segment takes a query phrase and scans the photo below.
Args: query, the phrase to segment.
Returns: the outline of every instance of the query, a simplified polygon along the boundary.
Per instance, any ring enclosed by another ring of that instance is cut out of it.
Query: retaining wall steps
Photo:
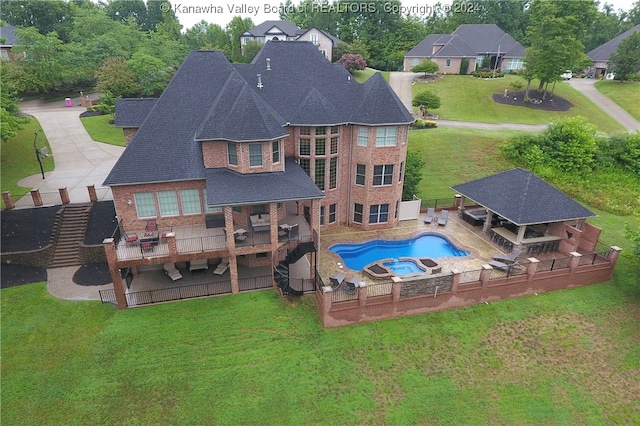
[[[57,224],[58,228],[54,234],[56,235],[54,243],[55,247],[52,259],[48,266],[50,268],[55,268],[80,265],[80,245],[84,240],[88,225],[92,204],[75,204],[73,205],[66,205]]]

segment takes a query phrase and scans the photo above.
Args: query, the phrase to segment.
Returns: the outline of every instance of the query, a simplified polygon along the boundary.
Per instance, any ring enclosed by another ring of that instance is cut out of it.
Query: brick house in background
[[[341,42],[338,38],[332,35],[327,32],[314,27],[305,30],[286,20],[279,20],[277,21],[266,21],[247,31],[241,34],[240,38],[241,46],[245,46],[248,42],[256,42],[264,45],[268,41],[308,41],[317,46],[321,53],[330,61],[332,61],[333,50],[337,44]]]
[[[452,34],[434,34],[430,35],[412,49],[404,56],[403,71],[411,71],[412,68],[425,60],[431,60],[439,65],[439,72],[447,74],[460,74],[462,60],[466,59],[470,62],[466,73],[470,73],[477,68],[489,68],[505,72],[524,69],[523,59],[525,55],[524,47],[507,33],[494,24],[462,24]]]
[[[398,224],[398,210],[401,199],[408,130],[413,118],[379,72],[363,84],[357,83],[341,65],[330,64],[311,42],[267,42],[251,64],[232,64],[218,51],[191,51],[159,99],[121,99],[116,106],[117,121],[131,141],[103,184],[111,188],[123,238],[114,242],[115,251],[107,252],[119,306],[123,307],[124,291],[117,270],[128,267],[206,259],[206,264],[228,259],[232,292],[238,292],[238,266],[253,267],[278,264],[283,247],[289,252],[295,249],[288,226],[295,222],[300,241],[309,241],[304,250],[308,252],[317,249],[321,229],[344,225],[366,230],[391,228]],[[204,244],[198,252],[180,250],[179,231],[195,227],[209,234],[211,245]],[[149,223],[160,229],[153,242],[156,250],[145,254],[144,247],[134,246],[136,257],[127,256],[127,235],[143,241]]]
[[[587,53],[593,62],[590,67],[586,71],[587,75],[592,78],[605,78],[606,74],[612,71],[610,68],[609,61],[611,54],[617,50],[621,41],[635,33],[636,31],[640,31],[640,24],[639,24],[617,36]]]
[[[11,50],[13,46],[17,43],[17,36],[15,33],[16,27],[7,23],[3,23],[0,27],[0,59],[7,60],[14,60],[19,58],[23,58],[23,55],[17,55],[13,54]]]

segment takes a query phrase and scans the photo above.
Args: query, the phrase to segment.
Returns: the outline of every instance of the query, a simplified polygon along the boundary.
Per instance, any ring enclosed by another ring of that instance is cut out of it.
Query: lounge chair
[[[216,269],[212,273],[216,275],[221,275],[225,273],[227,270],[229,266],[229,260],[226,256],[224,259],[223,257],[221,263],[217,265]]]
[[[511,254],[505,255],[499,254],[495,254],[492,256],[493,260],[504,263],[509,263],[507,264],[516,263],[517,259],[521,252],[520,250],[514,250]]]
[[[437,222],[439,226],[440,225],[445,226],[448,220],[448,210],[442,210],[439,217]]]
[[[178,280],[182,278],[182,276],[175,266],[175,264],[173,263],[165,263],[163,267],[165,274],[166,274],[174,281]]]
[[[520,265],[516,262],[509,264],[494,260],[487,263],[492,267],[509,273],[515,270],[519,270],[521,269]]]
[[[426,215],[424,219],[424,223],[427,224],[431,224],[435,216],[435,208],[430,208],[432,207],[428,208]]]
[[[206,259],[194,259],[189,262],[189,269],[190,271],[199,270],[204,270],[208,269],[208,260]]]
[[[341,274],[332,275],[329,279],[331,284],[332,289],[337,289],[343,282],[346,276],[347,275],[339,273]]]
[[[355,294],[357,289],[362,281],[360,278],[355,277],[351,278],[345,279],[343,288],[342,289],[344,293],[349,294]]]

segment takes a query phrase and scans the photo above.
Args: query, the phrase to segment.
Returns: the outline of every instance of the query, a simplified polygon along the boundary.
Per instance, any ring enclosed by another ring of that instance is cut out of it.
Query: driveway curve
[[[64,101],[46,103],[39,100],[20,103],[20,110],[24,113],[35,117],[38,121],[51,146],[51,152],[55,162],[55,171],[45,173],[45,179],[39,174],[24,178],[17,182],[19,186],[40,190],[42,194],[58,192],[59,188],[67,187],[72,204],[89,201],[87,186],[94,185],[99,200],[112,200],[111,190],[101,185],[113,166],[124,150],[124,147],[115,146],[94,141],[88,134],[79,117],[87,108],[78,106],[80,101],[76,98],[72,100],[74,106],[68,108]]]
[[[595,80],[589,79],[575,79],[568,81],[573,87],[584,95],[631,132],[640,131],[640,123],[616,104],[598,91],[594,86]],[[547,124],[535,125],[512,123],[494,123],[472,122],[448,120],[438,120],[438,125],[447,127],[468,128],[486,130],[511,130],[534,131],[542,131],[547,128]],[[390,72],[389,83],[394,91],[409,111],[413,111],[412,102],[412,94],[411,87],[416,74],[409,72]]]

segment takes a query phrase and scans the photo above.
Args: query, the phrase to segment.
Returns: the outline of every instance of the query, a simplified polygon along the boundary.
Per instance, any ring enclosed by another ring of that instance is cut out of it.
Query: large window
[[[320,215],[319,219],[320,221],[320,225],[324,225],[325,221],[325,208],[326,207],[322,206],[320,208]]]
[[[331,134],[338,134],[340,129],[340,127],[338,126],[332,126],[331,129]]]
[[[310,127],[300,127],[299,130],[299,134],[302,135],[310,135],[311,133]]]
[[[393,176],[393,164],[387,165],[374,165],[373,184],[375,186],[388,185],[392,184]]]
[[[357,164],[356,167],[356,185],[365,185],[366,165],[361,164]]]
[[[142,193],[135,193],[134,196],[138,218],[148,218],[157,216],[153,193],[149,192]]]
[[[389,204],[380,204],[378,205],[371,205],[369,215],[369,223],[386,223],[388,220]]]
[[[325,155],[326,153],[326,142],[325,138],[319,138],[315,140],[315,154],[318,156]]]
[[[354,205],[354,209],[353,222],[358,223],[362,223],[363,221],[363,205],[361,204],[355,203]]]
[[[199,189],[185,189],[180,191],[180,196],[182,211],[182,215],[197,214],[201,213],[201,206],[199,194]]]
[[[315,130],[315,134],[318,135],[325,135],[326,133],[326,128],[324,127],[316,127]]]
[[[235,143],[231,142],[227,142],[228,158],[228,163],[231,165],[238,165],[237,147]]]
[[[329,213],[328,222],[330,223],[334,223],[336,222],[336,218],[337,204],[334,203],[329,206]]]
[[[380,147],[381,146],[395,146],[397,142],[397,127],[378,127],[376,130],[376,146]]]
[[[175,216],[179,214],[177,195],[176,191],[170,190],[172,191],[158,191],[158,200],[160,212],[161,216]]]
[[[300,143],[299,154],[302,156],[309,156],[311,152],[310,143],[310,139],[300,139]]]
[[[272,144],[272,161],[274,164],[279,162],[280,160],[280,142],[278,141],[273,141]]]
[[[310,160],[308,159],[299,159],[299,163],[301,167],[306,173],[308,175],[310,175]]]
[[[262,143],[250,143],[249,146],[249,160],[250,166],[261,166],[263,161],[262,154]]]
[[[324,190],[325,188],[325,173],[326,161],[323,159],[315,159],[315,182],[319,189]]]
[[[331,137],[331,143],[330,150],[330,154],[337,154],[338,152],[338,137]]]
[[[360,146],[367,146],[368,144],[368,128],[366,127],[359,127],[358,130],[357,145]]]
[[[329,188],[334,190],[337,186],[337,157],[334,157],[330,159],[329,181]]]

